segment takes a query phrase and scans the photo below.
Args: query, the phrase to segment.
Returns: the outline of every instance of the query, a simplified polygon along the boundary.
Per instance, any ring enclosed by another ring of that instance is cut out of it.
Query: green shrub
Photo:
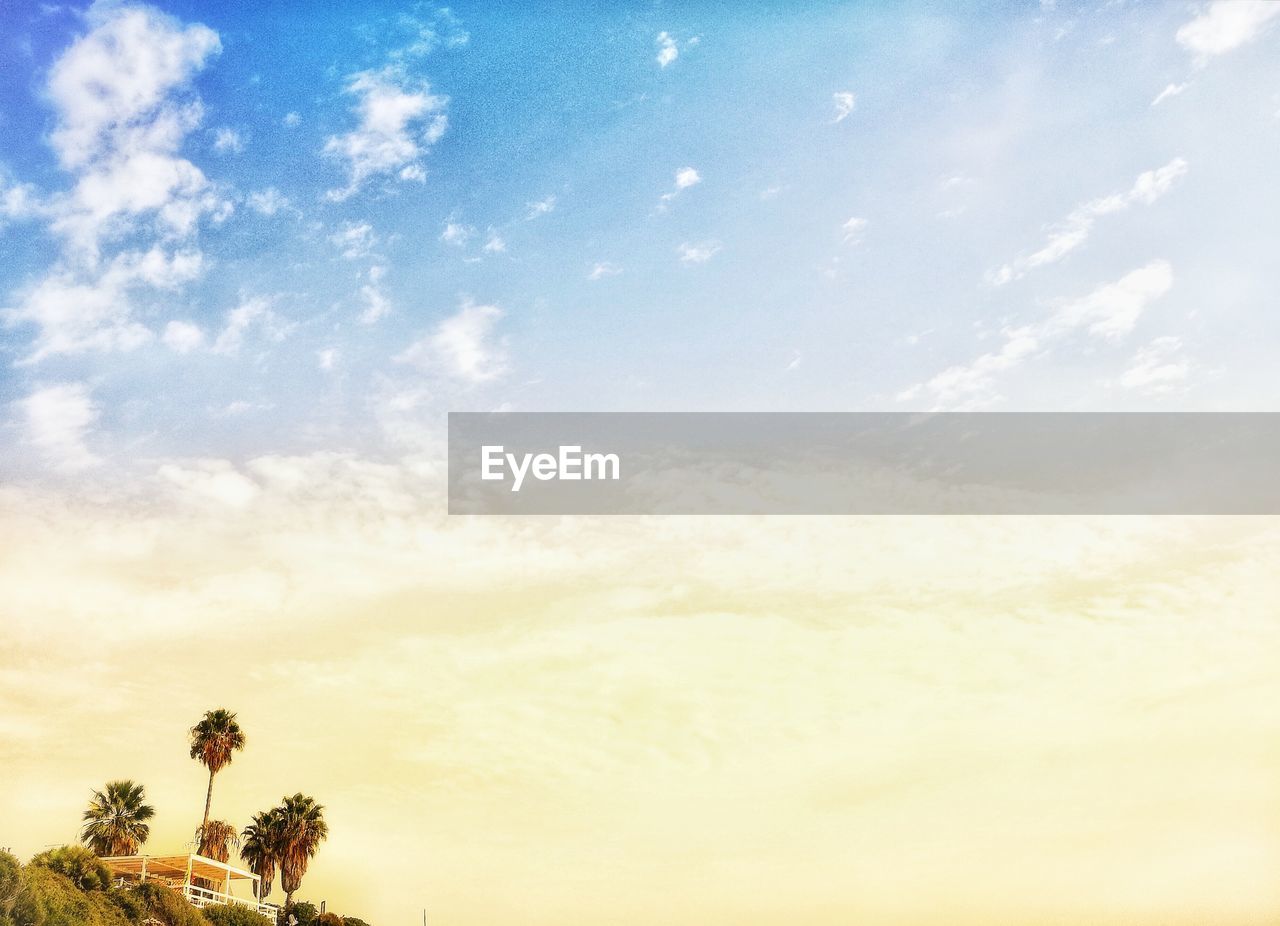
[[[128,893],[141,908],[141,919],[151,918],[159,921],[166,926],[208,926],[208,922],[197,909],[190,905],[181,894],[155,881],[147,881],[130,889]]]
[[[17,858],[6,852],[0,852],[0,926],[3,926],[10,915],[22,884],[22,867]]]
[[[315,922],[317,926],[344,926],[344,919],[336,914],[330,912],[326,912],[319,915]]]
[[[109,900],[117,906],[128,921],[132,923],[141,923],[145,916],[144,906],[133,890],[128,889],[112,888],[107,895]]]
[[[243,906],[233,905],[218,905],[204,908],[203,913],[204,917],[215,926],[275,926],[271,919]]]
[[[130,921],[118,905],[102,890],[85,891],[79,888],[66,876],[44,865],[31,864],[23,872],[23,885],[13,906],[12,919],[23,926],[131,926]]]
[[[296,918],[298,926],[314,926],[316,920],[318,916],[318,908],[313,904],[306,901],[300,901],[294,903],[290,912]]]
[[[367,922],[362,919],[355,917],[344,917],[343,922],[344,926],[370,926]]]
[[[81,846],[67,845],[37,854],[31,861],[30,866],[47,868],[67,877],[75,886],[84,891],[105,891],[111,886],[111,872],[100,859],[89,850]]]

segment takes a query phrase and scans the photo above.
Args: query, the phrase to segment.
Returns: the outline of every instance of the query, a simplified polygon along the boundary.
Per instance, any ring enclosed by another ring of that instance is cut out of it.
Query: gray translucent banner
[[[457,514],[1280,514],[1280,413],[450,413],[449,418],[449,512]]]

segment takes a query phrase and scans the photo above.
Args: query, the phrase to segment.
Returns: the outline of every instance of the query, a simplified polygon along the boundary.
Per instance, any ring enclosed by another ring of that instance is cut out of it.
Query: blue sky
[[[388,454],[435,444],[447,409],[926,409],[1273,408],[1279,390],[1270,369],[1280,321],[1274,310],[1279,228],[1274,163],[1280,136],[1280,20],[1269,3],[1055,3],[937,7],[864,4],[754,5],[453,5],[256,8],[208,3],[7,6],[0,55],[1,213],[0,386],[9,470],[84,475],[168,459],[328,449]]]

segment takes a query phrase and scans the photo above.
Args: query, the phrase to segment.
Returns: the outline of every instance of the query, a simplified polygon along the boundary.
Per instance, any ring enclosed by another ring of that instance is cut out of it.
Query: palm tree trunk
[[[211,801],[214,772],[210,771],[204,814],[201,830],[202,839],[204,832],[209,820],[211,807]]]
[[[287,924],[292,905],[292,900],[293,892],[291,891],[286,892],[286,902],[283,911],[283,922]]]

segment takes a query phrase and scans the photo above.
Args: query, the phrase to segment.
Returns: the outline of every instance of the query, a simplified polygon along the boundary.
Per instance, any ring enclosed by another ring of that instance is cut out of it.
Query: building
[[[108,857],[100,859],[110,870],[116,884],[137,884],[149,881],[159,882],[178,892],[197,908],[223,904],[247,907],[275,921],[278,917],[278,906],[259,902],[260,877],[252,872],[197,854],[170,856],[137,855]]]

